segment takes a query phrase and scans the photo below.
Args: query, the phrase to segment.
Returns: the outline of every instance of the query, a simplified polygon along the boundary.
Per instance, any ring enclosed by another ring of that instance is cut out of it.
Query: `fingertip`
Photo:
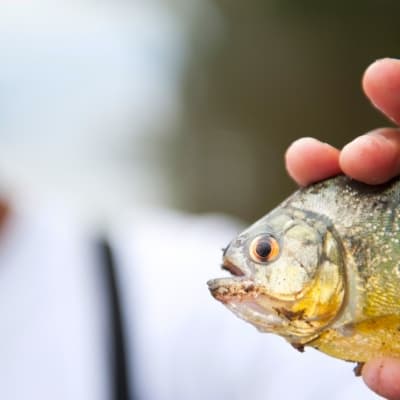
[[[382,184],[400,173],[400,135],[398,130],[390,128],[378,129],[355,139],[344,147],[341,152],[339,159],[340,166],[344,173],[357,180],[370,184]]]
[[[289,175],[298,185],[302,186],[306,186],[309,182],[309,174],[305,160],[305,158],[310,149],[315,146],[315,142],[319,142],[315,139],[310,137],[305,137],[296,140],[289,146],[285,154],[285,161],[286,169]]]
[[[362,370],[362,376],[364,381],[369,388],[380,395],[390,400],[400,399],[400,360],[398,359],[386,357],[387,358],[378,358],[370,361],[365,364]]]
[[[362,86],[366,93],[368,94],[369,93],[369,89],[374,86],[373,83],[375,82],[375,78],[381,79],[382,71],[384,71],[386,65],[391,62],[391,58],[386,57],[384,58],[378,59],[373,62],[368,66],[364,72],[362,79]]]
[[[400,101],[399,97],[400,87],[400,60],[389,58],[383,58],[372,63],[366,70],[362,79],[362,86],[365,93],[375,107],[381,111],[390,119],[398,123],[400,120]]]
[[[286,168],[290,176],[301,186],[305,186],[309,184],[329,177],[340,173],[339,162],[339,151],[334,147],[310,137],[306,137],[297,140],[290,145],[286,152],[285,157]]]
[[[400,60],[395,59],[391,58],[382,58],[375,61],[367,67],[363,75],[362,80],[362,86],[364,90],[368,97],[373,96],[377,92],[379,92],[383,89],[390,88],[393,83],[393,77],[396,77],[400,67]],[[392,85],[395,87],[398,85]]]

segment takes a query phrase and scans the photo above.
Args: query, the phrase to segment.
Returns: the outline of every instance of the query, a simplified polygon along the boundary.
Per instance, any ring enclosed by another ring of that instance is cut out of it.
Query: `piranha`
[[[387,355],[400,357],[400,180],[396,179],[384,185],[369,186],[341,175],[299,190],[272,211],[237,236],[224,251],[222,268],[230,272],[232,276],[212,280],[207,283],[213,296],[239,317],[250,323],[262,332],[274,333],[283,337],[297,349],[301,350],[306,346],[311,346],[334,357],[362,364],[373,357]]]

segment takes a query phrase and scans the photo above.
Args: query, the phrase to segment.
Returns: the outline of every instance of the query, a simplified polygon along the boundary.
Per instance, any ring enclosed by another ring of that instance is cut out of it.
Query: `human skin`
[[[292,143],[285,155],[286,167],[289,174],[300,186],[305,186],[317,181],[342,173],[360,181],[370,184],[377,184],[382,183],[400,174],[400,129],[392,128],[379,128],[358,137],[339,150],[332,146],[313,138],[302,138]],[[365,71],[362,81],[363,90],[373,105],[396,124],[400,126],[400,60],[385,58],[374,62]],[[362,370],[362,375],[365,382],[373,391],[386,398],[392,400],[400,400],[400,359],[388,358],[379,358],[367,362]]]

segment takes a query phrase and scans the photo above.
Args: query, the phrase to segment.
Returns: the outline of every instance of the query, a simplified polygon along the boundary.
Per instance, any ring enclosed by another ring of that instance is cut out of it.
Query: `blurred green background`
[[[373,128],[390,123],[382,118],[369,104],[361,91],[361,77],[366,67],[377,58],[388,56],[397,57],[400,47],[400,26],[397,21],[400,10],[400,1],[336,1],[332,2],[283,0],[272,0],[241,2],[215,0],[213,4],[217,17],[210,36],[208,30],[209,20],[198,18],[192,29],[190,48],[190,62],[184,77],[184,118],[172,154],[178,206],[196,212],[215,210],[230,213],[246,220],[258,218],[288,195],[295,187],[286,174],[283,161],[284,151],[292,141],[303,136],[312,136],[328,142],[340,148],[351,139]]]

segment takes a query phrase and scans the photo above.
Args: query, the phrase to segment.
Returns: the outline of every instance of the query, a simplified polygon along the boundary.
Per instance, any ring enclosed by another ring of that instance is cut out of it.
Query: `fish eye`
[[[249,248],[249,253],[251,258],[254,262],[261,263],[269,262],[277,258],[279,254],[279,250],[280,250],[278,241],[273,237],[269,235],[263,235],[255,238],[251,241]]]

